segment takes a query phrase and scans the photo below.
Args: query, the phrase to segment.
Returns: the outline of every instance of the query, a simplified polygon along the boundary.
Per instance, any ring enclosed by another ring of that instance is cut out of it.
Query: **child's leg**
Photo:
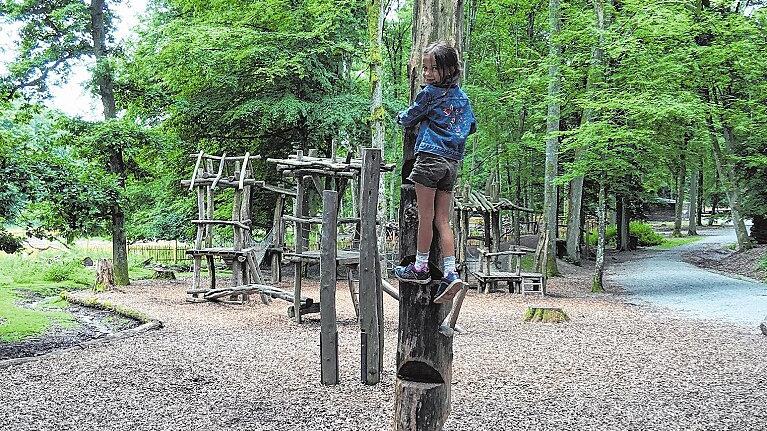
[[[415,182],[418,218],[417,254],[415,263],[409,265],[396,267],[394,272],[397,278],[401,281],[405,281],[420,284],[426,284],[430,282],[431,278],[428,269],[429,252],[433,235],[434,205],[435,190],[417,182]]]
[[[423,185],[415,182],[415,189],[417,201],[417,207],[419,223],[418,225],[417,250],[420,253],[428,253],[430,249],[433,235],[433,226],[435,214],[435,189]]]
[[[447,264],[444,269],[446,275],[450,272],[455,272],[455,249],[453,232],[449,224],[450,216],[450,210],[452,206],[453,193],[441,190],[437,190],[435,195],[434,212],[434,220],[437,229],[440,235],[440,247],[443,255],[443,259]]]

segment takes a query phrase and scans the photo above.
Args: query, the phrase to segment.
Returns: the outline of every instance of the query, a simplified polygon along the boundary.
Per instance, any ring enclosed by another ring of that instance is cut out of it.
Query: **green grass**
[[[72,315],[64,311],[53,311],[42,305],[35,308],[26,308],[16,305],[20,299],[10,288],[0,287],[0,316],[4,316],[0,320],[0,342],[12,342],[21,340],[44,332],[55,323],[66,328],[75,325],[75,321]]]
[[[82,266],[82,260],[87,254],[94,260],[103,257],[92,252],[86,253],[75,248],[67,252],[48,250],[34,256],[8,255],[0,252],[0,317],[0,342],[13,342],[44,333],[53,325],[68,326],[77,324],[74,317],[65,310],[69,303],[59,297],[60,292],[92,288],[95,278],[94,269]],[[132,280],[150,278],[154,271],[140,267],[140,261],[135,260],[128,269]],[[20,306],[22,299],[27,297],[44,298],[34,309]]]
[[[683,245],[692,243],[697,241],[701,239],[701,236],[685,236],[681,237],[677,237],[665,238],[663,243],[652,248],[666,250],[674,248]]]

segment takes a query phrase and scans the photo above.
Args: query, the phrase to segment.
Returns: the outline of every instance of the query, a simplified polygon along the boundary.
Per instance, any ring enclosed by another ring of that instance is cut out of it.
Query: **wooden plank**
[[[182,180],[181,183],[182,186],[190,186],[190,188],[194,186],[205,186],[212,185],[214,181],[214,178],[198,178],[193,181],[187,180]],[[227,178],[223,178],[216,183],[217,188],[222,186],[228,187],[239,188],[239,181],[235,178],[229,177]],[[245,179],[243,184],[248,185],[254,185],[257,181],[253,179]],[[229,158],[227,156],[227,161]]]
[[[336,299],[335,295],[337,282],[336,269],[338,192],[326,189],[323,193],[323,219],[321,239],[320,276],[320,316],[321,326],[320,339],[321,361],[321,383],[327,385],[334,385],[339,383],[338,355],[338,334],[336,320]]]
[[[280,248],[284,246],[284,224],[282,220],[285,199],[285,195],[279,194],[278,193],[273,216],[273,225],[272,229],[274,236],[274,245]],[[279,283],[281,280],[281,270],[280,253],[275,252],[272,254],[271,271],[271,279],[272,283]]]
[[[211,220],[203,219],[201,220],[193,220],[190,222],[194,224],[207,225],[229,225],[236,226],[244,230],[248,230],[252,229],[248,225],[252,220],[233,221],[223,220]]]
[[[380,149],[364,148],[362,152],[363,163],[360,188],[360,264],[359,269],[360,329],[366,342],[366,346],[361,353],[363,383],[370,384],[377,384],[380,380],[380,345],[379,316],[377,269],[379,263],[377,256],[377,240],[376,219],[378,203],[378,192],[380,177],[380,165],[381,153]]]
[[[271,185],[259,180],[260,181],[255,181],[254,185],[259,187],[276,193],[280,195],[283,195],[295,197],[296,195],[296,191],[277,186]]]

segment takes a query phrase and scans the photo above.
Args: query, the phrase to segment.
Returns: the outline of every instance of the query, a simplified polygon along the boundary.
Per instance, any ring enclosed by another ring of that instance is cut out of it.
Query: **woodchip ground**
[[[102,294],[103,298],[135,309],[165,322],[162,329],[0,370],[0,430],[383,430],[391,428],[394,405],[395,356],[397,337],[397,303],[386,295],[384,372],[379,386],[365,386],[359,382],[359,333],[349,296],[341,286],[337,295],[341,384],[329,388],[319,383],[319,315],[298,326],[286,317],[284,301],[237,306],[187,303],[183,298],[188,282],[136,282],[123,293]],[[593,430],[767,430],[767,338],[753,328],[686,318],[660,308],[631,304],[631,297],[616,291],[602,295],[584,293],[589,274],[569,267],[567,277],[551,279],[548,299],[499,292],[480,296],[472,290],[466,298],[460,322],[470,332],[455,339],[451,414],[445,430],[537,430],[560,429]],[[562,307],[572,320],[563,324],[522,323],[522,315],[529,304]],[[317,283],[306,286],[306,295],[318,298]]]

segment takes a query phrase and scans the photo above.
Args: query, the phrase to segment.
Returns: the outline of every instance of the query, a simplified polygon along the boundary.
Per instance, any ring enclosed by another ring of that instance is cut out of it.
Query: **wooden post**
[[[299,257],[294,264],[294,309],[296,311],[294,316],[296,323],[301,323],[301,315],[299,311],[301,304],[301,275],[302,263]],[[300,175],[296,175],[296,197],[294,201],[294,217],[299,218],[304,215],[304,198],[305,192],[303,179]],[[303,229],[302,224],[296,220],[294,227],[295,253],[299,255],[304,252]],[[302,151],[297,151],[298,160],[302,159],[303,155]]]
[[[193,289],[199,289],[200,287],[201,255],[195,254],[193,258],[193,280],[192,285]],[[198,210],[198,219],[204,219],[206,215],[205,208],[205,201],[204,197],[203,186],[197,186],[196,190]],[[203,241],[203,237],[205,226],[200,224],[197,227],[195,242],[195,250],[202,248]],[[202,170],[192,177],[202,174]]]
[[[235,287],[243,284],[243,273],[241,263],[236,256],[232,261],[232,276],[231,285]],[[240,221],[242,200],[242,190],[235,187],[232,214],[232,221],[236,222]],[[242,230],[237,224],[233,224],[233,247],[234,251],[238,251],[242,250],[243,238]],[[239,177],[240,166],[240,162],[235,162],[235,177]]]
[[[277,194],[277,201],[274,206],[274,217],[272,220],[272,238],[274,238],[274,246],[279,249],[285,246],[285,236],[282,219],[282,212],[285,205],[285,195],[281,194]],[[282,281],[282,275],[280,269],[280,255],[277,253],[272,253],[272,283],[276,284]]]
[[[337,220],[338,192],[326,189],[323,193],[323,219],[321,241],[320,271],[321,275],[320,292],[320,312],[321,328],[320,339],[321,361],[321,382],[326,385],[334,385],[339,383],[338,354],[338,335],[336,321],[336,288]]]
[[[380,286],[380,274],[377,248],[378,244],[377,240],[376,219],[378,203],[378,191],[380,176],[381,150],[372,148],[363,148],[362,153],[362,166],[360,184],[360,254],[359,279],[360,323],[362,348],[361,355],[361,377],[363,382],[367,384],[377,384],[380,380],[381,365],[382,323],[380,304],[382,297]]]

